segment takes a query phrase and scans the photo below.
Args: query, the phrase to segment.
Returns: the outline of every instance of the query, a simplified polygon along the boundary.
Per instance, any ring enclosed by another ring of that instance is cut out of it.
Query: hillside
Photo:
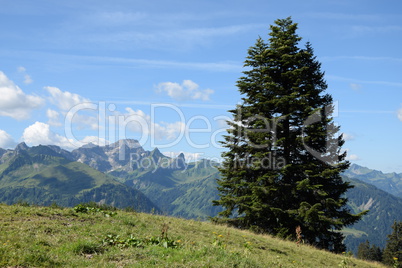
[[[364,215],[361,220],[352,226],[347,231],[348,236],[345,242],[349,249],[354,251],[356,254],[358,245],[367,240],[371,243],[383,248],[385,247],[386,243],[387,235],[391,234],[392,230],[391,226],[396,221],[402,221],[402,199],[377,188],[373,185],[354,179],[349,179],[350,181],[355,187],[347,191],[348,204],[354,212],[359,212],[363,210],[369,210],[368,214]]]
[[[215,216],[222,208],[212,206],[212,200],[218,199],[218,194],[216,180],[219,176],[219,172],[216,167],[216,163],[206,160],[202,160],[195,163],[190,163],[186,164],[186,168],[181,169],[169,168],[161,168],[151,171],[147,171],[138,175],[134,173],[128,175],[125,180],[126,185],[131,186],[141,191],[163,210],[169,215],[182,217],[190,219],[192,218],[205,219],[210,216]]]
[[[147,197],[140,192],[119,182],[114,178],[110,176],[93,169],[87,165],[73,161],[68,158],[53,146],[36,146],[30,148],[22,143],[14,150],[10,150],[3,153],[0,159],[0,202],[10,204],[22,201],[34,204],[49,205],[53,203],[64,206],[73,206],[79,203],[93,201],[113,205],[117,207],[134,207],[138,210],[149,211],[157,208]]]
[[[133,212],[116,211],[104,213],[94,211],[89,213],[77,212],[71,208],[31,207],[16,205],[10,206],[0,204],[0,267],[150,267],[341,267],[384,267],[380,264],[365,262],[346,255],[337,255],[324,251],[320,251],[305,245],[298,245],[294,242],[281,240],[267,236],[209,223]]]

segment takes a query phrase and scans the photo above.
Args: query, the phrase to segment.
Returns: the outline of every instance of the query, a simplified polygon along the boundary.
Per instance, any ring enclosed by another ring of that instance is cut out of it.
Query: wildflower
[[[179,243],[183,242],[180,240],[175,241],[178,243]]]
[[[397,257],[393,257],[393,261],[394,259],[395,261],[399,259]]]
[[[221,238],[224,236],[220,234],[220,235],[217,236]]]

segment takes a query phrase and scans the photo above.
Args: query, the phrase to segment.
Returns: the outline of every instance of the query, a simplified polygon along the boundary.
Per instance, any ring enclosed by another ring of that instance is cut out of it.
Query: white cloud
[[[361,90],[362,89],[362,85],[360,84],[354,83],[350,83],[350,85],[349,85],[352,90],[357,91]]]
[[[157,92],[162,93],[160,92],[165,92],[169,96],[174,99],[179,101],[190,100],[201,100],[205,101],[209,100],[210,95],[215,92],[211,89],[200,90],[199,85],[194,82],[190,80],[185,80],[180,84],[172,82],[164,82],[157,85]]]
[[[6,149],[13,148],[15,147],[17,143],[14,140],[11,135],[4,131],[5,130],[0,130],[0,148]]]
[[[86,144],[91,143],[98,145],[103,145],[107,144],[107,140],[94,136],[85,136],[82,140],[70,139],[64,136],[60,135],[56,133],[50,129],[50,125],[42,122],[37,121],[32,125],[26,128],[23,133],[22,140],[31,146],[44,145],[56,145],[67,150],[72,150]]]
[[[79,129],[86,129],[99,130],[99,121],[98,114],[94,115],[96,110],[98,106],[90,101],[90,100],[79,95],[78,94],[60,90],[59,88],[53,87],[44,87],[50,94],[49,100],[61,110],[61,113],[53,110],[48,110],[47,115],[49,119],[49,124],[54,126],[61,125],[58,118],[62,115],[62,116],[66,116],[69,111],[74,107],[80,105],[78,110],[74,112],[71,124]]]
[[[187,69],[204,70],[218,72],[235,72],[237,73],[242,71],[242,65],[237,62],[232,61],[218,62],[188,62],[170,61],[156,60],[142,59],[130,58],[116,57],[94,56],[78,56],[77,54],[76,58],[80,58],[89,61],[93,62],[98,65],[110,66],[110,64],[117,64],[121,63],[126,64],[130,64],[139,68],[155,68],[182,69],[189,70]]]
[[[353,154],[349,154],[351,155],[347,155],[346,160],[352,161],[356,161],[361,160],[358,156],[359,155]]]
[[[24,84],[28,84],[26,85],[33,83],[33,81],[30,75],[26,74],[26,68],[21,66],[17,68],[18,72],[24,74]]]
[[[7,77],[4,73],[0,71],[0,116],[6,116],[11,117],[15,119],[20,120],[29,118],[33,110],[40,108],[46,102],[41,97],[30,95],[25,94],[21,89],[10,80]]]
[[[50,101],[54,104],[60,109],[64,111],[68,111],[69,110],[73,107],[79,104],[86,103],[90,102],[90,100],[83,97],[77,94],[66,91],[62,92],[59,88],[53,87],[45,87],[45,91],[46,90],[50,93],[51,97],[50,96]]]
[[[326,75],[326,78],[331,80],[338,81],[348,82],[352,83],[361,84],[365,84],[378,85],[385,86],[398,87],[402,87],[402,83],[398,82],[380,81],[359,80],[352,78],[350,78],[332,75]]]
[[[342,133],[343,137],[344,140],[347,141],[354,140],[355,138],[352,134],[344,133]]]
[[[62,125],[60,121],[60,113],[54,110],[50,109],[48,109],[46,113],[46,114],[49,119],[48,124],[52,126],[60,126]]]
[[[153,123],[153,128],[154,132],[150,134],[154,135],[155,139],[160,140],[166,139],[167,140],[174,140],[178,138],[185,130],[185,124],[184,122],[176,121],[178,122],[171,123],[161,122],[160,124],[158,123]]]
[[[92,26],[98,28],[102,28],[106,23],[108,28],[115,26],[120,26],[113,31],[106,32],[96,31],[89,34],[85,32],[76,36],[79,38],[80,43],[94,43],[98,46],[111,45],[125,47],[129,44],[138,48],[142,47],[151,48],[159,48],[162,43],[164,50],[186,50],[201,46],[207,45],[213,42],[217,42],[217,38],[221,39],[228,36],[234,36],[249,32],[251,30],[259,29],[264,26],[260,24],[249,24],[233,25],[218,27],[166,27],[174,22],[179,16],[183,21],[178,23],[184,25],[188,23],[187,18],[193,19],[198,16],[187,15],[184,17],[179,14],[171,15],[167,19],[164,15],[162,21],[160,16],[154,17],[150,17],[146,14],[128,14],[114,13],[92,16],[94,18]],[[205,21],[205,15],[201,18]],[[80,24],[77,28],[82,28]]]
[[[75,148],[70,140],[67,139],[67,138],[56,133],[51,130],[49,125],[38,121],[32,125],[26,128],[23,133],[22,140],[28,144],[32,146],[39,145],[56,145],[66,149],[71,149]]]
[[[393,25],[375,26],[355,25],[356,26],[352,26],[352,31],[353,29],[354,33],[362,34],[371,33],[377,33],[381,34],[388,33],[397,33],[402,31],[402,27],[398,25]]]
[[[140,133],[147,136],[152,135],[154,139],[159,140],[173,140],[179,137],[185,130],[185,122],[178,121],[171,123],[163,122],[157,123],[152,119],[150,115],[145,114],[141,109],[136,111],[128,107],[126,108],[127,114],[122,114],[125,118],[126,126],[128,130],[133,132]]]
[[[402,121],[402,108],[400,108],[397,112],[397,116],[400,121]]]
[[[98,130],[100,127],[99,119],[98,116],[93,116],[85,114],[82,114],[76,113],[73,118],[72,124],[73,123],[77,128],[78,129],[85,129]]]
[[[305,15],[316,19],[324,19],[345,20],[353,20],[360,21],[364,20],[372,22],[380,19],[382,18],[378,15],[370,14],[364,14],[344,13],[324,12],[310,12],[312,13],[308,13]]]
[[[98,26],[109,27],[114,26],[118,26],[120,27],[125,25],[134,23],[136,24],[148,18],[147,14],[139,12],[134,12],[108,11],[106,12],[96,13],[85,17],[84,19],[96,24]]]
[[[354,154],[350,153],[350,149],[347,148],[343,150],[347,153],[346,158],[346,160],[351,161],[358,161],[362,159],[356,154]]]
[[[24,77],[24,82],[25,84],[29,84],[33,83],[33,81],[31,77],[29,76],[31,75],[25,74]]]

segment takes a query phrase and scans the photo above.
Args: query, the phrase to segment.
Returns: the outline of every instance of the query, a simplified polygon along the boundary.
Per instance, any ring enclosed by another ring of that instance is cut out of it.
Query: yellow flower
[[[181,240],[178,240],[175,242],[180,243],[181,243]]]
[[[394,259],[395,261],[399,259],[397,257],[393,257],[393,261]]]
[[[224,235],[219,235],[217,236],[222,238],[223,236]]]

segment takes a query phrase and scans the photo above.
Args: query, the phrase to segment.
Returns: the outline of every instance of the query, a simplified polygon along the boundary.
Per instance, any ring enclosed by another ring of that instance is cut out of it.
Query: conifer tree
[[[357,258],[365,260],[382,262],[382,250],[378,247],[375,245],[370,245],[370,243],[367,239],[366,241],[361,243],[358,247]]]
[[[296,34],[297,24],[292,22],[291,18],[277,20],[271,27],[269,42],[265,42],[262,38],[258,38],[254,46],[250,47],[245,63],[246,70],[237,82],[237,87],[243,96],[242,103],[232,110],[233,119],[222,144],[228,150],[223,154],[224,162],[221,169],[221,179],[217,180],[221,198],[212,202],[225,208],[214,220],[224,221],[235,226],[295,239],[295,229],[300,226],[303,241],[317,247],[339,252],[344,251],[343,236],[339,231],[345,226],[355,223],[362,215],[352,215],[346,206],[344,194],[351,186],[342,180],[340,174],[350,165],[345,159],[346,153],[340,152],[344,141],[338,134],[339,127],[335,126],[331,114],[334,108],[331,95],[324,93],[327,87],[320,64],[316,59],[311,45],[307,43],[304,48],[299,47],[300,37]]]
[[[392,265],[395,267],[402,267],[402,222],[394,222],[393,226],[392,227],[393,231],[388,237],[387,243],[383,253],[383,260],[385,264]]]

